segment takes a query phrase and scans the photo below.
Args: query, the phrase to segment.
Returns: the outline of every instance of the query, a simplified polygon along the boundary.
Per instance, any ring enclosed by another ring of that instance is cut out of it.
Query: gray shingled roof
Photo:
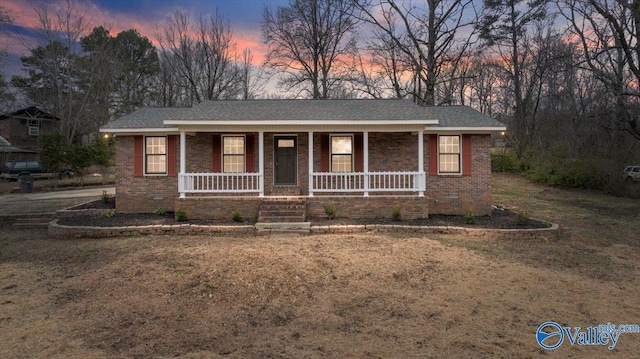
[[[305,121],[329,120],[359,121],[372,120],[386,120],[395,122],[438,119],[442,127],[488,127],[503,126],[503,124],[469,107],[462,106],[421,107],[408,100],[245,100],[229,100],[227,101],[205,101],[193,107],[187,108],[142,108],[106,125],[102,129],[122,129],[176,127],[164,125],[164,120],[205,120],[236,121],[240,124],[248,120],[266,122],[280,120],[300,121],[303,125]]]
[[[439,119],[439,127],[505,127],[505,124],[490,117],[468,106],[432,106],[423,108],[426,114],[428,119]]]
[[[0,146],[11,146],[10,142],[4,138],[5,137],[0,136]]]
[[[7,140],[4,137],[0,136],[0,153],[35,153],[35,151],[28,150],[19,148],[14,146]]]

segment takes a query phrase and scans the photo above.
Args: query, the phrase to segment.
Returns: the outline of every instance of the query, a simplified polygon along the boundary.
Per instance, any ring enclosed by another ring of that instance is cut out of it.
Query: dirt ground
[[[640,350],[640,334],[622,334],[613,352],[602,346],[571,346],[567,342],[551,353],[539,347],[535,340],[536,328],[545,321],[555,321],[562,325],[586,327],[602,324],[640,324],[640,239],[640,203],[583,191],[569,191],[534,185],[515,177],[498,176],[494,183],[496,203],[527,210],[534,217],[560,222],[565,229],[561,241],[551,242],[472,240],[449,236],[373,235],[324,235],[300,237],[186,237],[154,236],[99,240],[49,240],[43,230],[1,230],[0,241],[0,358],[143,358],[150,357],[213,358],[516,358],[559,357],[565,358],[636,357]]]

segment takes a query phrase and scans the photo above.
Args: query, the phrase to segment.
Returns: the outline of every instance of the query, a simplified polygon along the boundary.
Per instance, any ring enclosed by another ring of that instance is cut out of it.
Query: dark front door
[[[296,176],[297,170],[297,138],[294,136],[274,136],[275,181],[275,185],[293,185],[297,184],[297,180]]]

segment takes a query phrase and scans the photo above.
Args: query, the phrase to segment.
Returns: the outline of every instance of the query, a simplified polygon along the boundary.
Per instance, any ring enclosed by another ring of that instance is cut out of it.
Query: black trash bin
[[[34,180],[32,176],[20,176],[18,179],[20,189],[22,193],[31,193],[33,188],[33,182]]]

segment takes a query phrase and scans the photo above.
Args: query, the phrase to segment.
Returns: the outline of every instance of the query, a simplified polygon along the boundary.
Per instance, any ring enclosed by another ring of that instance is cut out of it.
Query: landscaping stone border
[[[365,225],[357,225],[311,226],[311,233],[318,234],[350,233],[367,232],[397,232],[412,233],[435,234],[458,235],[475,238],[481,238],[505,240],[557,240],[560,236],[560,228],[558,224],[552,223],[550,228],[526,229],[499,229],[446,226],[423,226],[401,225],[381,225],[377,224]]]
[[[377,224],[363,225],[310,226],[310,234],[329,234],[375,232],[387,232],[437,234],[459,235],[467,237],[506,240],[543,240],[548,241],[560,239],[560,228],[558,224],[552,223],[551,228],[531,229],[497,229],[439,226],[382,225]],[[53,238],[103,238],[129,236],[150,235],[243,235],[256,233],[256,227],[252,225],[238,226],[202,225],[190,224],[158,225],[114,227],[67,226],[58,224],[58,218],[49,223],[48,230],[49,236]]]
[[[48,227],[48,233],[50,237],[58,239],[75,238],[99,238],[122,237],[146,235],[209,235],[222,234],[226,235],[231,234],[251,234],[255,233],[255,227],[251,225],[241,226],[198,225],[192,224],[158,225],[136,226],[110,227],[76,226],[67,226],[58,224],[58,219],[51,221]]]

